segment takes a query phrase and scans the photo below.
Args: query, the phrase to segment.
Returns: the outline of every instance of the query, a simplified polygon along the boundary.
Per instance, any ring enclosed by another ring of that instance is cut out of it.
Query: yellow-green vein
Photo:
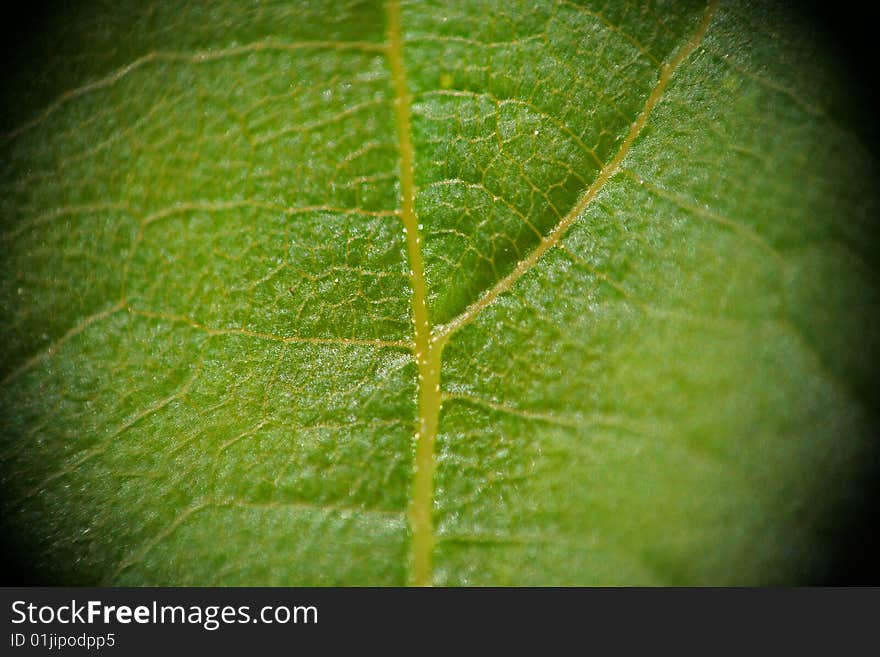
[[[410,117],[411,98],[408,90],[403,55],[401,24],[401,8],[398,0],[389,0],[387,4],[388,58],[391,70],[394,98],[394,110],[400,155],[401,218],[405,229],[412,291],[411,301],[414,330],[415,355],[418,371],[418,420],[415,437],[416,451],[409,510],[409,518],[412,537],[412,548],[410,560],[410,583],[417,586],[431,585],[432,575],[431,557],[434,545],[433,512],[433,481],[435,466],[434,448],[441,402],[440,387],[440,366],[443,341],[434,341],[427,306],[427,288],[422,257],[420,232],[415,209],[414,152],[411,136]]]

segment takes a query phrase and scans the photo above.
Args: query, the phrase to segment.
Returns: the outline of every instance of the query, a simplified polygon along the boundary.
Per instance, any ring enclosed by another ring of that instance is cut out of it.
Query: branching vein
[[[30,358],[8,374],[0,381],[0,385],[6,385],[28,370],[56,353],[67,341],[81,333],[93,324],[103,320],[122,310],[124,303],[120,301],[112,306],[87,317],[73,327],[42,351]]]
[[[0,144],[6,143],[42,123],[64,105],[80,97],[112,86],[133,72],[147,65],[159,62],[180,62],[192,64],[200,64],[256,52],[291,52],[305,49],[372,52],[381,53],[385,48],[384,44],[354,41],[315,41],[283,42],[271,40],[265,40],[232,47],[191,53],[181,52],[155,51],[146,54],[102,78],[65,92],[33,119],[0,137]]]
[[[437,337],[447,337],[472,321],[501,295],[506,292],[526,273],[535,265],[548,250],[557,245],[570,227],[618,170],[633,144],[647,123],[652,112],[660,100],[674,73],[679,66],[699,45],[717,7],[717,0],[713,0],[706,9],[696,32],[661,69],[658,81],[648,96],[644,105],[613,158],[602,168],[594,181],[570,210],[533,251],[517,263],[513,270],[489,289],[459,315],[436,331]]]

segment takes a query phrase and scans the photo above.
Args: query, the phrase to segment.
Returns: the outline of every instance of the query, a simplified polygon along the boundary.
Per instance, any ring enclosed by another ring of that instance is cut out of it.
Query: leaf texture
[[[3,98],[0,389],[4,528],[47,581],[72,584],[201,585],[765,584],[803,581],[828,566],[828,514],[860,497],[864,463],[876,458],[875,365],[878,353],[875,158],[839,109],[849,100],[834,61],[795,14],[761,4],[536,2],[399,3],[348,2],[330,12],[324,3],[117,4],[69,11],[30,50]]]

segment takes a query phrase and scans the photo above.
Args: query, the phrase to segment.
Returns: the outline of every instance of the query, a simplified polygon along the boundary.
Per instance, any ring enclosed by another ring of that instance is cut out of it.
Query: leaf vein
[[[293,52],[305,49],[325,49],[341,51],[351,50],[372,53],[383,53],[386,49],[385,44],[356,41],[313,41],[285,42],[269,40],[265,40],[226,48],[189,53],[168,51],[155,51],[148,53],[121,67],[104,77],[66,91],[34,118],[0,137],[0,144],[8,143],[22,134],[38,126],[67,103],[93,92],[111,87],[131,73],[150,64],[161,62],[180,62],[194,64],[205,63],[256,52]]]
[[[31,368],[55,354],[66,342],[78,335],[92,325],[110,317],[124,308],[124,302],[120,301],[109,307],[85,318],[44,349],[24,362],[8,374],[0,381],[0,385],[6,385]]]
[[[508,290],[541,259],[546,252],[558,243],[570,227],[619,169],[634,142],[648,121],[653,110],[660,100],[676,69],[699,46],[717,7],[717,0],[712,0],[704,12],[702,19],[695,33],[662,68],[657,82],[648,96],[642,109],[621,144],[616,154],[601,170],[594,181],[574,206],[526,258],[518,262],[510,273],[489,289],[455,318],[438,328],[436,333],[437,337],[447,337],[472,321],[487,307]]]

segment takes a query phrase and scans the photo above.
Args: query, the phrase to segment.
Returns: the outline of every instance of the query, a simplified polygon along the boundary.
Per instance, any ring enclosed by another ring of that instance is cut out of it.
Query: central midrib
[[[414,330],[415,357],[418,370],[418,425],[415,437],[416,449],[409,515],[412,538],[412,547],[410,567],[410,585],[430,586],[432,577],[431,555],[434,547],[434,535],[432,513],[435,440],[441,403],[440,376],[442,341],[432,340],[432,331],[427,304],[427,286],[424,273],[419,226],[415,208],[414,155],[411,137],[410,118],[410,99],[403,60],[400,5],[398,0],[389,0],[387,4],[388,24],[388,57],[391,69],[394,98],[394,109],[400,155],[401,216],[406,236],[412,292],[411,301]]]
[[[405,230],[411,278],[415,357],[418,370],[418,425],[415,437],[416,451],[409,514],[412,540],[409,583],[416,586],[430,586],[432,582],[432,555],[435,543],[433,520],[435,456],[435,444],[442,398],[440,379],[443,347],[453,333],[471,321],[500,295],[504,293],[550,249],[560,241],[571,225],[615,174],[662,96],[675,71],[699,45],[718,6],[718,0],[710,0],[695,31],[660,68],[659,77],[615,154],[601,169],[594,180],[571,209],[539,244],[505,276],[454,319],[434,331],[429,316],[427,302],[427,286],[421,249],[421,237],[415,208],[414,153],[411,136],[410,115],[411,98],[408,90],[403,57],[400,0],[387,0],[388,57],[391,69],[394,98],[394,109],[400,155],[401,216]]]

